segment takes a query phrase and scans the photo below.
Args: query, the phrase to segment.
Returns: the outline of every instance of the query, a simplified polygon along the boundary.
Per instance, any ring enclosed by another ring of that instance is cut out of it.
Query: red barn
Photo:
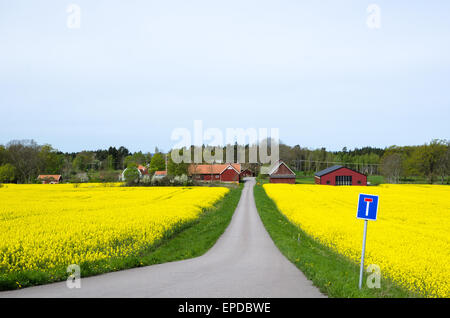
[[[367,186],[367,176],[359,172],[343,166],[336,165],[315,173],[315,183],[325,185],[356,185]]]
[[[269,177],[270,183],[282,183],[295,184],[296,176],[294,172],[281,160],[280,160],[272,166],[269,171]]]
[[[246,169],[242,170],[242,171],[240,175],[241,179],[247,177],[253,177],[254,175],[254,173],[249,169]]]
[[[239,178],[241,171],[241,164],[231,164],[192,164],[189,166],[188,173],[194,180],[199,181],[209,181],[232,182],[239,182]]]

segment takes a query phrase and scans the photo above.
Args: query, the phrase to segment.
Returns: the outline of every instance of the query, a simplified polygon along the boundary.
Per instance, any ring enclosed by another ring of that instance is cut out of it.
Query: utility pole
[[[167,173],[168,169],[167,171],[168,160],[168,156],[169,155],[165,154],[165,170],[167,175]]]

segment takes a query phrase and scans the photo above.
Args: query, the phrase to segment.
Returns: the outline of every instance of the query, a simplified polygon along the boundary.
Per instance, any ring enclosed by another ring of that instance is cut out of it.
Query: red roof
[[[140,165],[136,168],[141,171],[142,174],[148,174],[148,168],[144,166]]]
[[[163,176],[167,175],[167,171],[155,171],[155,175],[158,175]]]
[[[39,174],[38,179],[49,179],[60,180],[61,176],[62,175],[40,175]]]
[[[287,175],[291,175],[295,177],[295,172],[290,169],[282,160],[279,160],[270,168],[269,175],[274,175],[274,176],[282,174]],[[285,168],[286,169],[282,169],[281,166],[284,166]],[[280,171],[284,171],[284,173],[282,172]]]
[[[197,164],[191,164],[189,167],[188,172],[189,170],[189,175],[198,174],[221,174],[225,169],[231,165],[240,175],[241,171],[241,164],[238,164],[235,163],[231,164],[201,164],[195,165]]]

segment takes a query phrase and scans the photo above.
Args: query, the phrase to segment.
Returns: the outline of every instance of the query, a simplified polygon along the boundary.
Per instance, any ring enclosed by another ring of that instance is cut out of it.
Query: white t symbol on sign
[[[373,199],[369,198],[365,198],[364,201],[367,202],[366,209],[366,216],[368,216],[369,212],[369,207],[371,202],[373,202]]]

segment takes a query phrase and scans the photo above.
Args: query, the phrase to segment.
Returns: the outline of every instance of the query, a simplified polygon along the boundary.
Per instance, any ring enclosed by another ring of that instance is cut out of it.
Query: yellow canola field
[[[55,267],[135,254],[150,246],[178,225],[197,219],[204,208],[210,207],[227,193],[229,189],[217,187],[117,187],[114,183],[107,186],[98,184],[89,184],[77,186],[66,184],[57,185],[6,185],[0,188],[0,274],[28,270],[50,271]]]
[[[364,221],[356,218],[357,203],[359,193],[379,195],[378,221],[369,221],[366,248],[366,265],[373,264],[380,266],[382,275],[386,275],[402,286],[430,297],[450,297],[450,187],[435,185],[381,185],[377,187],[303,185],[272,184],[265,184],[264,188],[269,197],[274,200],[281,212],[293,223],[297,225],[309,235],[358,263],[360,262]]]

